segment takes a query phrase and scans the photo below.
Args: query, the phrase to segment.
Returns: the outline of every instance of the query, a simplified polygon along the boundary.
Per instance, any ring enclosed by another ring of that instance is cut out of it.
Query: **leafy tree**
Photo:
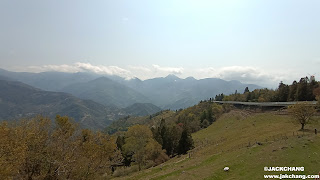
[[[314,90],[318,88],[319,86],[319,84],[314,80],[309,80],[307,91],[307,99],[308,101],[312,101],[315,100],[316,95],[314,94]]]
[[[153,161],[157,164],[163,163],[164,162],[170,158],[163,152],[161,145],[154,140],[151,140],[146,146],[145,148],[147,153],[146,154],[146,159],[149,159]]]
[[[110,166],[122,159],[118,152],[113,138],[99,132],[94,133],[86,129],[80,131],[74,123],[70,122],[68,117],[57,116],[55,126],[52,126],[50,119],[39,116],[32,119],[19,121],[10,125],[4,122],[0,124],[0,177],[4,179],[95,179],[110,171]]]
[[[32,179],[36,177],[45,178],[41,170],[45,164],[44,151],[43,147],[47,144],[45,139],[46,137],[46,133],[43,133],[42,128],[46,129],[47,123],[51,123],[45,118],[38,117],[29,121],[25,120],[22,120],[16,123],[10,124],[6,122],[1,122],[0,127],[0,177],[4,179]],[[35,125],[39,125],[38,127]]]
[[[303,103],[298,103],[294,105],[289,106],[288,109],[289,113],[297,120],[298,120],[301,125],[301,130],[303,130],[305,125],[306,124],[308,123],[310,119],[314,114],[316,112],[315,107],[311,105],[306,102],[301,102]]]
[[[223,113],[224,110],[222,106],[215,103],[212,105],[212,112],[214,117],[212,118],[215,120],[219,118]]]
[[[148,160],[153,160],[154,162],[156,158],[161,155],[161,157],[164,153],[161,148],[161,144],[157,145],[158,143],[153,139],[153,135],[151,131],[147,126],[141,125],[135,125],[131,127],[127,130],[126,136],[125,143],[123,147],[127,155],[128,154],[133,153],[132,159],[138,164],[139,170],[141,170],[142,165]]]
[[[320,87],[316,87],[318,88],[313,89],[313,94],[316,98],[319,97],[320,97]]]
[[[25,155],[25,161],[20,167],[20,172],[25,178],[30,179],[39,178],[43,178],[47,175],[44,170],[47,170],[48,161],[49,159],[46,154],[48,153],[49,133],[51,123],[50,119],[39,116],[35,118],[30,121],[25,120],[20,122],[19,126],[23,128],[25,135],[22,140],[26,144]]]
[[[201,127],[203,128],[207,128],[210,124],[210,122],[206,119],[202,121],[204,122],[201,123]]]
[[[252,93],[251,92],[247,92],[246,94],[245,92],[245,98],[246,100],[244,101],[248,102],[251,101],[252,97]]]

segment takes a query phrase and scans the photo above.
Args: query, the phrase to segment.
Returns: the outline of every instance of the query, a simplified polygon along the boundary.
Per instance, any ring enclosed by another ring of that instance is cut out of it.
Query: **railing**
[[[316,105],[317,103],[317,101],[303,101],[287,102],[248,102],[232,101],[213,101],[211,102],[222,104],[226,104],[239,105],[256,106],[262,106],[277,107],[284,107],[296,104],[300,102],[307,102],[311,105]]]

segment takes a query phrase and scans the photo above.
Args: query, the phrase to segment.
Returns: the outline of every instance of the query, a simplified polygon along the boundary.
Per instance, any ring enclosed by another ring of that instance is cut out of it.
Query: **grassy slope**
[[[292,122],[294,122],[291,117],[284,115],[277,115],[270,113],[251,114],[243,111],[233,111],[224,115],[212,125],[205,129],[193,134],[196,148],[194,149],[190,158],[186,155],[174,158],[163,164],[122,178],[123,179],[263,179],[263,174],[285,174],[285,172],[264,172],[262,167],[269,166],[305,166],[305,172],[295,172],[295,174],[317,174],[320,170],[320,134],[314,136],[314,128],[320,129],[319,117],[315,118],[319,121],[306,125],[307,130],[302,138],[303,133],[299,131],[300,125]],[[230,172],[223,172],[224,166],[230,166]],[[255,144],[261,141],[262,145]],[[247,147],[250,143],[250,147]]]

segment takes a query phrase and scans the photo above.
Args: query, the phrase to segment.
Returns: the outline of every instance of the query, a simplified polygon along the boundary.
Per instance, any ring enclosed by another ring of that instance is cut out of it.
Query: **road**
[[[254,106],[259,106],[276,107],[285,107],[296,104],[296,103],[301,102],[306,102],[304,101],[288,102],[247,102],[231,101],[213,101],[214,103],[225,104],[239,105]],[[317,101],[306,101],[312,105],[316,105],[317,103]]]

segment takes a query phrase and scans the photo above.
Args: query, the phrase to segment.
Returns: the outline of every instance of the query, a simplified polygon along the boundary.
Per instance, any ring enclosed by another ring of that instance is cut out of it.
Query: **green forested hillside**
[[[255,89],[250,91],[250,87],[246,87],[243,93],[238,91],[232,94],[228,95],[222,93],[215,96],[215,100],[220,101],[224,100],[225,101],[235,101],[258,102],[278,102],[301,101],[309,101],[320,100],[320,91],[319,82],[315,80],[314,76],[309,78],[307,77],[302,77],[299,82],[295,81],[290,85],[285,84],[281,81],[279,84],[278,88],[274,90],[265,88],[263,89]]]
[[[167,122],[173,121],[175,120],[176,112],[167,110],[164,111],[161,111],[152,115],[146,116],[128,116],[124,117],[112,122],[112,123],[105,128],[105,131],[110,134],[112,134],[119,131],[127,131],[129,127],[138,124],[142,124],[151,127],[155,125],[159,125],[162,118],[167,120]]]
[[[305,166],[305,172],[297,172],[297,174],[318,174],[319,170],[320,148],[320,136],[314,134],[314,128],[320,129],[319,117],[315,117],[311,124],[307,124],[305,132],[299,131],[300,127],[293,118],[287,115],[278,115],[274,112],[260,113],[253,113],[241,110],[234,110],[225,114],[210,126],[197,132],[192,135],[195,142],[195,147],[190,154],[174,158],[161,165],[117,179],[263,179],[263,174],[281,174],[279,173],[264,172],[263,168],[273,166]],[[223,168],[227,166],[230,167],[229,172],[224,172]]]
[[[157,113],[158,112],[162,109],[150,103],[136,103],[123,109],[126,113],[126,114],[130,115],[139,116],[145,116]]]

